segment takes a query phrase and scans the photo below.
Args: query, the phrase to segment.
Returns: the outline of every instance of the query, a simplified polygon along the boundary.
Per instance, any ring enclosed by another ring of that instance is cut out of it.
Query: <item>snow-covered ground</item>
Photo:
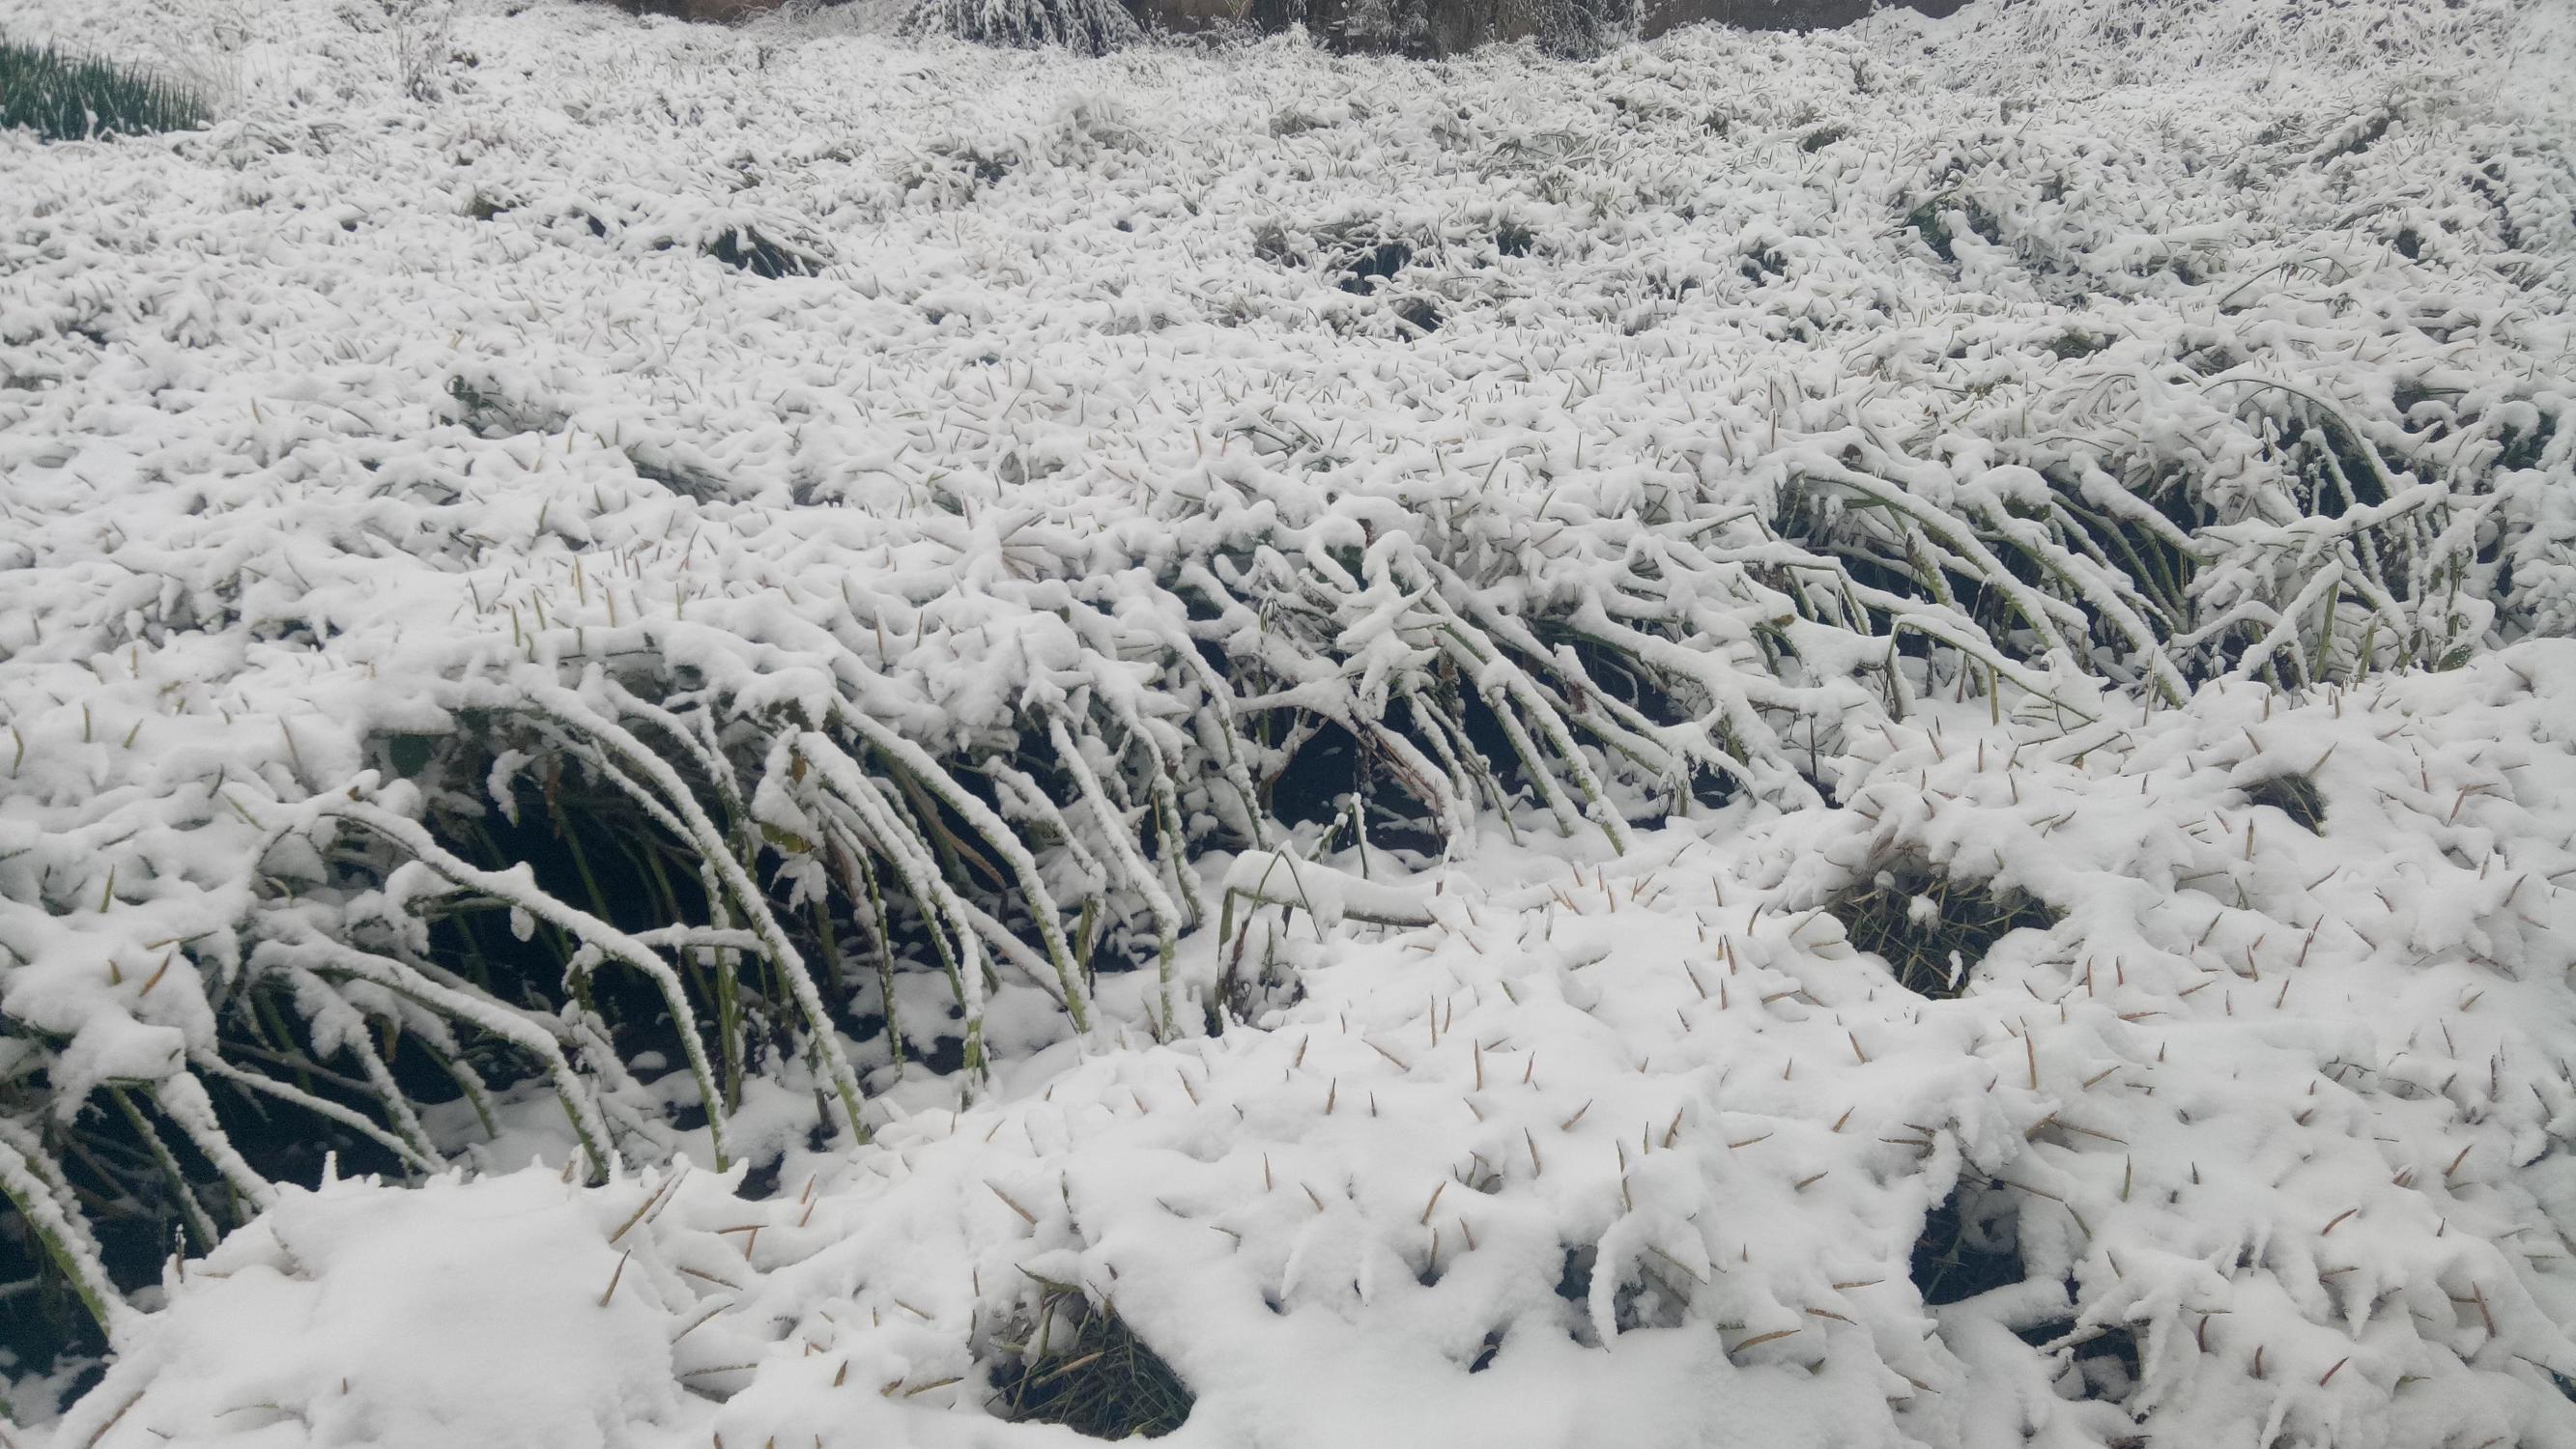
[[[2576,652],[2575,23],[2563,3],[2044,0],[1798,38],[1695,31],[1579,64],[1511,51],[1428,65],[1325,57],[1294,40],[1077,58],[897,41],[855,9],[699,29],[565,3],[417,6],[0,1],[0,32],[156,57],[226,93],[208,132],[89,145],[0,133],[0,1169],[21,1271],[0,1312],[96,1297],[109,1365],[0,1360],[13,1445],[1073,1445],[996,1390],[1051,1303],[1108,1304],[1196,1396],[1175,1445],[2576,1447]],[[551,819],[624,821],[685,879],[643,904],[578,891],[559,846],[499,869]],[[300,1132],[410,1177],[283,1181]],[[1294,799],[1352,788],[1376,800],[1365,844]],[[1319,719],[1353,759],[1269,786]],[[115,1234],[188,1232],[156,1285]],[[468,960],[454,919],[500,907]]]

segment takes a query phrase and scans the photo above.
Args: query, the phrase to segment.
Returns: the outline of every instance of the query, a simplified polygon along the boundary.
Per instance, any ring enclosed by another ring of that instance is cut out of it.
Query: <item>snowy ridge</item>
[[[1327,59],[1294,44],[1072,58],[896,45],[795,18],[711,32],[556,5],[462,16],[437,100],[403,94],[384,21],[293,3],[180,22],[242,98],[209,133],[84,147],[0,138],[0,1183],[105,1318],[115,1363],[36,1443],[1071,1443],[987,1417],[997,1367],[1050,1282],[1111,1303],[1198,1395],[1180,1443],[2571,1445],[2570,939],[2576,939],[2576,437],[2564,375],[2576,210],[2563,103],[2467,83],[2548,27],[2547,7],[2030,5],[1797,39],[1692,32],[1580,66],[1506,52],[1432,66]],[[1935,990],[1843,938],[1873,894],[1934,933],[1948,888],[2026,900],[2033,914]],[[682,883],[640,908],[500,847],[564,819],[663,843]],[[422,1187],[292,1184],[244,1113],[255,1098]],[[1369,843],[1283,797],[1302,744],[1352,740]],[[1916,1240],[1940,1213],[2022,1281],[1927,1306]],[[167,1170],[195,1261],[140,1279],[126,1210]],[[10,3],[10,33],[162,40],[170,20]],[[21,1415],[51,1419],[37,1365],[5,1365]],[[481,1399],[439,1391],[544,1363]]]

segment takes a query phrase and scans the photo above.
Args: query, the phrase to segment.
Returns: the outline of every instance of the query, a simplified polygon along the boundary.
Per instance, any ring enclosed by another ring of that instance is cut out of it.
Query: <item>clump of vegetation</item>
[[[2048,344],[2048,351],[2061,361],[2079,360],[2105,350],[2109,345],[2108,339],[2071,327]]]
[[[102,59],[65,54],[49,46],[37,47],[0,40],[0,128],[31,128],[46,141],[75,140],[158,133],[200,127],[208,120],[208,107],[200,96],[163,78]]]
[[[1827,906],[1844,925],[1853,947],[1883,957],[1904,987],[1932,999],[1951,999],[1963,994],[1971,969],[2011,932],[2024,928],[2044,930],[2056,925],[2057,917],[2038,901],[1990,880],[1967,879],[1945,873],[1916,857],[1890,860]]]
[[[1314,237],[1339,290],[1363,296],[1386,286],[1415,261],[1419,252],[1428,248],[1428,239],[1399,235],[1375,218],[1360,217],[1315,228]],[[1260,244],[1271,245],[1265,236]]]
[[[1950,225],[1949,216],[1954,210],[1966,221],[1968,230],[1991,244],[2002,244],[2000,221],[1975,199],[1945,194],[1924,200],[1903,215],[1903,224],[1917,232],[1927,247],[1945,263],[1956,263],[1955,242],[1959,233]]]
[[[911,35],[945,35],[979,43],[1015,47],[1057,46],[1088,54],[1103,54],[1140,39],[1142,31],[1132,15],[1114,0],[918,0],[906,14],[903,29]]]
[[[2322,798],[2312,778],[2297,772],[2287,772],[2264,779],[2248,787],[2245,791],[2249,805],[2267,805],[2277,809],[2312,833],[2321,833],[2326,814]]]
[[[1987,1291],[2021,1282],[2026,1271],[2016,1243],[2016,1223],[2008,1195],[1976,1182],[1964,1179],[1927,1217],[1910,1256],[1910,1276],[1927,1307],[1957,1303]]]
[[[722,231],[709,243],[701,246],[701,251],[716,260],[766,279],[811,274],[820,270],[818,260],[748,225]]]
[[[1195,1399],[1173,1370],[1128,1327],[1110,1302],[1093,1303],[1081,1289],[1065,1284],[1046,1283],[1037,1309],[1017,1341],[1004,1346],[1011,1356],[995,1377],[994,1407],[1010,1421],[1058,1424],[1088,1436],[1110,1440],[1160,1437],[1182,1427]]]

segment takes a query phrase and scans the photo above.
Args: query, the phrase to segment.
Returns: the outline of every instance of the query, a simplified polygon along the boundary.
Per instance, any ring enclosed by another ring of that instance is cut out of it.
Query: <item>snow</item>
[[[2576,1446],[2576,1084],[2576,434],[2566,370],[2576,225],[2563,6],[2029,1],[1796,38],[1695,30],[1578,65],[1509,49],[1431,65],[1325,57],[1292,40],[1081,57],[886,40],[883,14],[794,14],[716,31],[551,1],[457,13],[454,61],[415,96],[405,25],[309,1],[100,9],[0,0],[0,25],[224,76],[230,113],[202,134],[59,146],[0,137],[0,1179],[23,1214],[98,1256],[44,1133],[112,1100],[149,1101],[232,1228],[110,1306],[113,1361],[72,1403],[38,1367],[0,1363],[22,1446],[1074,1444],[988,1411],[1003,1346],[1050,1281],[1110,1303],[1198,1396],[1173,1444],[1559,1446]],[[431,816],[551,805],[561,765],[624,781],[739,912],[638,934],[453,851]],[[382,1087],[387,1022],[463,1064],[464,1100],[400,1111],[305,1098],[422,1174],[275,1184],[230,1146],[209,1082],[295,1102],[292,1074],[228,1058],[226,1011],[280,983],[336,1072]],[[428,958],[431,915],[479,899],[663,995],[687,1041],[624,1057],[595,1013],[489,993]],[[1955,1000],[1909,990],[1827,908],[1900,868],[2019,892],[2055,918],[1966,961]],[[1439,854],[1262,818],[1258,781],[1285,762],[1251,723],[1293,704],[1364,739],[1444,835]],[[718,950],[772,963],[777,1050],[711,1121],[718,1021],[684,974]],[[884,978],[800,946],[798,911],[882,888],[916,898],[938,943]],[[1910,1259],[1945,1201],[2020,1261],[2022,1281],[1927,1305]],[[864,1000],[918,1044],[956,1026],[972,1069],[941,1072],[815,1023]],[[1496,741],[1388,725],[1441,670],[1494,708]],[[390,752],[518,711],[528,723],[467,779]],[[913,822],[937,799],[1024,913],[967,890]],[[1587,678],[1601,649],[1652,663],[1681,703],[1661,719]],[[1085,979],[1068,937],[1089,902],[1141,967]],[[2061,524],[2076,503],[2166,552],[2112,560]],[[2289,774],[2314,783],[2323,829],[2248,795]],[[479,1097],[464,1032],[533,1064]],[[1550,762],[1511,805],[1469,751]],[[1988,583],[1967,602],[1930,599],[1904,567]]]
[[[63,1431],[94,1434],[108,1416],[187,1426],[203,1442],[275,1441],[289,1431],[314,1444],[592,1446],[634,1442],[636,1431],[676,1420],[680,1398],[664,1321],[674,1301],[689,1299],[672,1258],[622,1251],[608,1242],[618,1193],[579,1190],[532,1171],[468,1184],[437,1177],[386,1202],[383,1192],[345,1183],[289,1192],[251,1227],[232,1234],[218,1251],[175,1272],[160,1319],[190,1330],[153,1332],[120,1362]],[[423,1343],[422,1324],[439,1325],[433,1342]],[[153,1389],[137,1404],[136,1385]]]

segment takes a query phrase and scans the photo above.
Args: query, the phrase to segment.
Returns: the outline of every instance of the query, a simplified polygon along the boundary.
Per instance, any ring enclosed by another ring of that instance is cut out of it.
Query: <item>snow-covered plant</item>
[[[1120,0],[914,0],[902,21],[905,32],[916,36],[943,35],[981,43],[1011,47],[1054,46],[1098,56],[1136,41],[1143,31]]]
[[[453,57],[453,37],[456,14],[456,0],[377,0],[393,55],[396,76],[403,93],[414,101],[432,101],[441,95],[441,76]]]
[[[636,1421],[689,1443],[910,1436],[919,1410],[987,1411],[1043,1324],[1118,1326],[1195,1397],[1182,1436],[1367,1442],[1412,1413],[1536,1445],[1573,1432],[1524,1387],[1583,1374],[1617,1443],[1672,1444],[1752,1402],[1780,1445],[2569,1442],[2546,1413],[2571,1372],[2567,1082],[2576,442],[2563,382],[2576,207],[2562,112],[2496,81],[2554,32],[2493,3],[2432,23],[2390,0],[2294,11],[2316,70],[2234,62],[2246,6],[2157,11],[2171,64],[2126,45],[2127,0],[2036,0],[1948,24],[1787,39],[1700,31],[1574,64],[1513,50],[1421,69],[1284,45],[1087,59],[816,33],[787,48],[557,6],[466,20],[487,105],[425,109],[363,88],[161,146],[18,152],[0,206],[0,1060],[0,1287],[89,1320],[118,1363],[58,1432],[105,1449],[210,1422],[415,1423],[417,1373],[484,1374],[519,1330],[469,1314],[476,1355],[396,1374],[316,1308],[309,1342],[228,1330],[263,1283],[294,1303],[390,1271],[378,1234],[465,1232],[566,1363],[563,1443]],[[1119,22],[1009,11],[1003,38],[1091,47]],[[66,1319],[9,1316],[15,1354],[62,1348]],[[460,1188],[323,1187],[326,1152],[348,1171]]]

